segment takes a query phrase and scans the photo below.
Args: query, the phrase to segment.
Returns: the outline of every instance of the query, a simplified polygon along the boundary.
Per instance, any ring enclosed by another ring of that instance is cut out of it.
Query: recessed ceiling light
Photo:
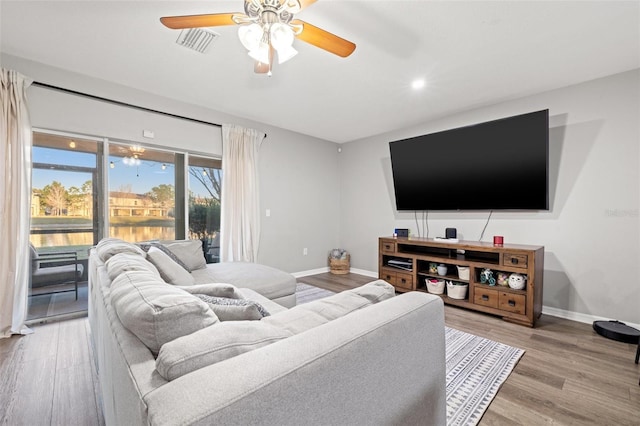
[[[424,79],[417,79],[413,81],[411,85],[414,90],[419,90],[425,87],[426,83]]]

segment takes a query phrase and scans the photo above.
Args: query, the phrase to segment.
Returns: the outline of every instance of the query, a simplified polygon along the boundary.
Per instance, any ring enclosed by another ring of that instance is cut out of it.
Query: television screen
[[[530,113],[397,141],[390,143],[392,169],[397,210],[548,210],[548,109]]]

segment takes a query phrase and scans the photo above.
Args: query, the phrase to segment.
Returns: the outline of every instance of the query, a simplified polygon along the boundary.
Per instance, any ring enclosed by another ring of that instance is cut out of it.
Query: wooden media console
[[[453,284],[467,285],[466,297],[462,299],[449,297],[446,293],[440,295],[445,303],[500,316],[505,320],[532,327],[541,314],[542,307],[544,258],[544,246],[536,246],[508,244],[498,247],[490,243],[466,241],[452,242],[423,238],[381,237],[379,241],[379,277],[393,285],[398,292],[415,291],[427,291],[427,280],[431,279],[444,280]],[[515,289],[497,283],[499,277],[508,277],[512,274],[520,274],[525,280],[524,289]],[[445,265],[448,272],[443,276],[434,270],[434,265]],[[460,277],[458,267],[468,268],[468,278]],[[493,285],[487,276],[491,277],[497,282]],[[488,268],[492,275],[485,272]]]

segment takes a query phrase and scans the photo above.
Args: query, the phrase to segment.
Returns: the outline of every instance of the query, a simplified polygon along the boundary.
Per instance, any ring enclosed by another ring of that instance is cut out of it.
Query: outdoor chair
[[[77,253],[68,251],[64,252],[38,253],[34,246],[30,243],[31,267],[31,288],[44,287],[74,282],[74,289],[66,290],[62,290],[32,294],[37,295],[50,294],[71,291],[75,291],[75,299],[78,300],[78,282],[81,278],[83,274],[83,265],[78,262]]]

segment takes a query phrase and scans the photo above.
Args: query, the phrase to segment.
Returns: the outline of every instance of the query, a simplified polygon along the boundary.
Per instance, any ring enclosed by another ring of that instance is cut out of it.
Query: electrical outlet
[[[303,248],[303,254],[304,256],[308,255],[308,250],[307,248]]]

